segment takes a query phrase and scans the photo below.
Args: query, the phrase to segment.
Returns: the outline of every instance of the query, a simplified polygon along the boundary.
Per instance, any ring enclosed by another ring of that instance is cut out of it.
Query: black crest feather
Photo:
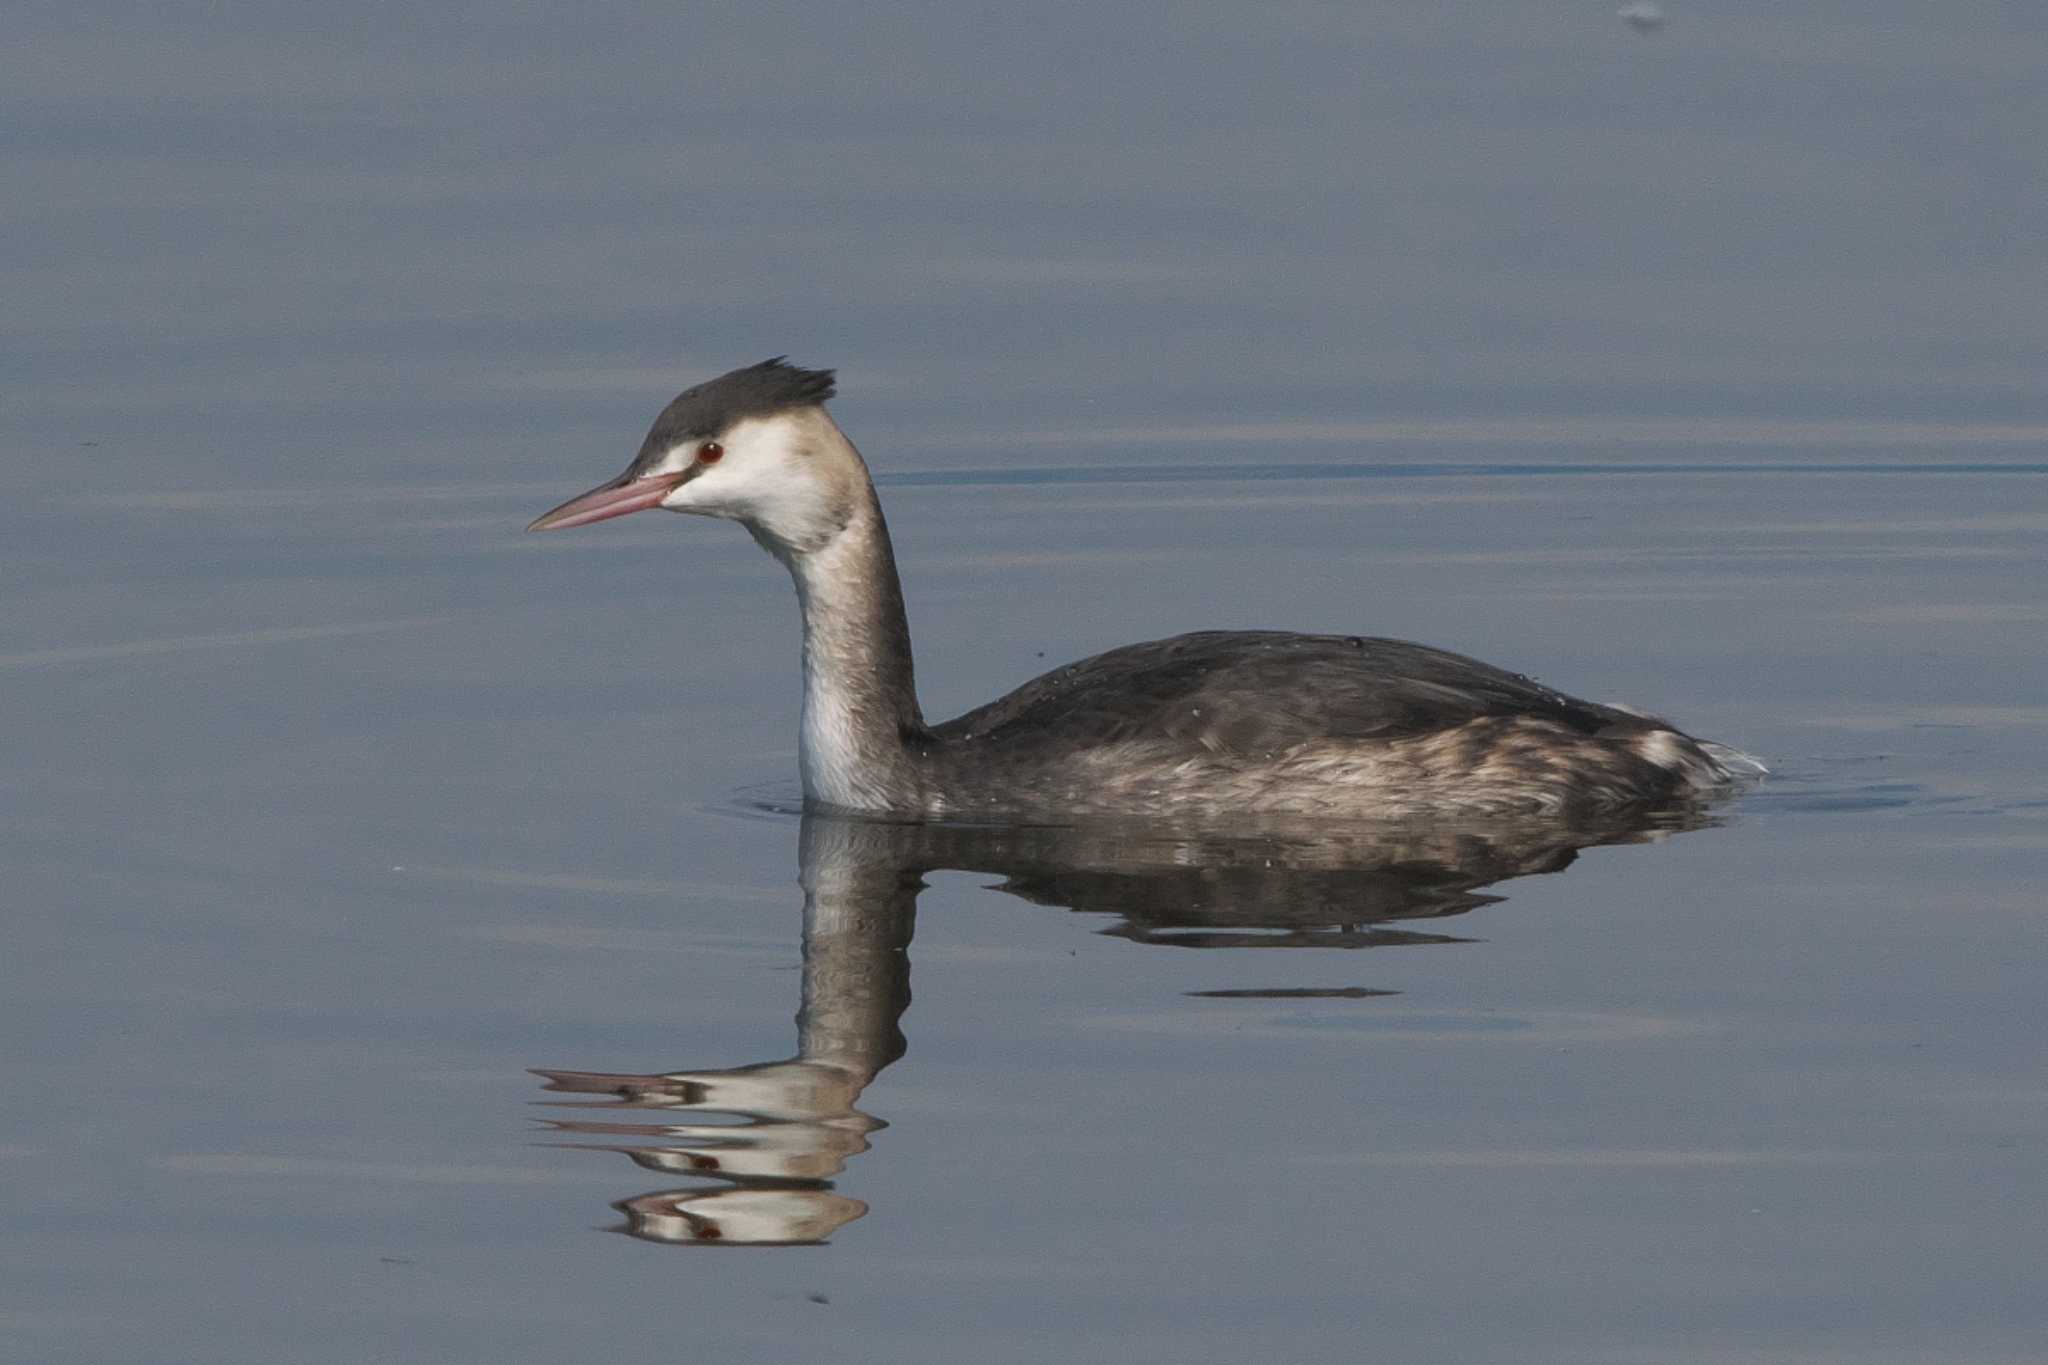
[[[767,415],[792,408],[821,404],[835,395],[835,370],[807,370],[788,364],[785,357],[779,356],[730,372],[685,390],[666,406],[655,421],[641,449],[640,459],[655,458],[685,441],[713,437],[743,418]]]

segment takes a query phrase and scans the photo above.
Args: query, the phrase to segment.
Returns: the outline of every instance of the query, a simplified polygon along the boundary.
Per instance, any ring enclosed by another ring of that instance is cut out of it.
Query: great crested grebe
[[[917,700],[910,637],[889,534],[865,461],[822,406],[835,393],[833,371],[799,369],[776,357],[687,389],[664,408],[624,474],[543,514],[529,530],[567,529],[654,507],[736,520],[792,574],[801,606],[803,691],[799,766],[807,805],[905,816],[1130,814],[1217,817],[1282,813],[1381,819],[1422,815],[1573,814],[1697,801],[1727,790],[1755,763],[1732,749],[1694,739],[1655,717],[1573,698],[1523,677],[1450,652],[1390,639],[1268,631],[1206,631],[1126,646],[1053,670],[993,702],[940,725],[926,723]]]

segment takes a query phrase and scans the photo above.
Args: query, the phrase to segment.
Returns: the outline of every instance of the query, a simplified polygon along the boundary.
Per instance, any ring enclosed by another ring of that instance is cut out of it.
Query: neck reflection
[[[900,1022],[911,1001],[909,951],[924,874],[942,869],[1000,876],[996,888],[1032,903],[1118,917],[1103,933],[1145,944],[1205,948],[1288,947],[1356,948],[1466,942],[1461,936],[1392,925],[1452,917],[1503,899],[1481,889],[1509,877],[1563,871],[1585,846],[1653,840],[1708,821],[1695,812],[1665,812],[1596,824],[1497,824],[1481,829],[1355,826],[1179,830],[1102,820],[1071,828],[903,824],[811,813],[800,832],[803,967],[796,1056],[742,1067],[643,1074],[537,1069],[552,1094],[590,1097],[545,1103],[630,1117],[548,1119],[562,1146],[622,1153],[644,1168],[691,1182],[617,1201],[628,1235],[662,1244],[814,1246],[869,1210],[831,1183],[886,1124],[856,1106],[869,1082],[908,1048]],[[1234,997],[1377,996],[1394,991],[1278,987],[1199,993]]]

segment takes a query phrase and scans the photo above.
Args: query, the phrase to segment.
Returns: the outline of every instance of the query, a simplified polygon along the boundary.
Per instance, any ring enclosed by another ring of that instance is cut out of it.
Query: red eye
[[[707,464],[716,462],[722,458],[725,452],[723,446],[719,443],[714,441],[702,443],[697,452],[696,457],[699,462]]]

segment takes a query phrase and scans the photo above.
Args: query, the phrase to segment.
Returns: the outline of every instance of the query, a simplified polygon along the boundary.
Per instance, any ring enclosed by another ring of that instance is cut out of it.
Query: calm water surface
[[[517,528],[604,467],[565,466],[559,484],[75,490],[17,515],[15,547],[37,573],[12,590],[5,844],[15,929],[0,968],[7,1094],[4,1328],[13,1358],[46,1362],[537,1361],[601,1354],[671,1360],[1122,1361],[1999,1361],[2031,1359],[2047,1325],[2037,1193],[2048,1173],[2040,940],[2048,860],[2048,691],[2041,570],[2048,476],[2029,447],[1727,445],[1280,447],[1262,464],[1188,464],[1131,439],[1106,454],[958,466],[871,449],[900,544],[929,713],[957,711],[1069,656],[1184,627],[1255,624],[1407,635],[1480,654],[1594,698],[1646,704],[1769,760],[1774,778],[1707,828],[1586,835],[1277,829],[1207,841],[1118,828],[927,831],[793,816],[795,606],[781,573],[730,527],[655,515],[543,539]]]
[[[0,1365],[552,1365],[559,1361],[971,1365],[2034,1365],[2048,1355],[2048,1015],[2048,309],[2048,28],[2041,5],[1666,3],[1667,24],[1629,26],[1604,4],[720,5],[29,3],[0,43],[0,696]],[[1190,628],[1277,627],[1421,638],[1761,754],[1774,776],[1710,826],[1681,830],[912,830],[794,816],[797,631],[787,580],[732,527],[651,514],[551,537],[521,534],[533,515],[619,469],[678,387],[773,354],[843,370],[835,412],[884,477],[930,715],[953,715],[1069,658]]]

